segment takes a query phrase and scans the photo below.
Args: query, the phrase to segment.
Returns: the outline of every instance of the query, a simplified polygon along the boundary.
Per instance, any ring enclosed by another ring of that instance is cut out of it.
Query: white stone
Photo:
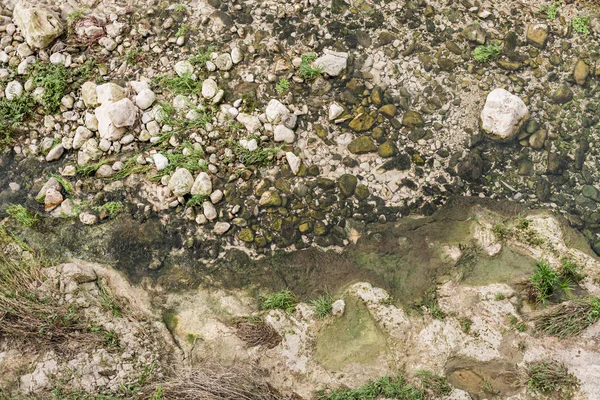
[[[236,64],[240,63],[243,59],[243,55],[239,48],[236,47],[232,49],[231,56],[233,63]]]
[[[210,195],[210,197],[211,203],[216,204],[217,204],[222,200],[223,196],[223,192],[220,190],[214,190]]]
[[[64,152],[64,148],[62,144],[59,144],[53,148],[49,151],[46,157],[46,161],[49,162],[58,160],[62,156]]]
[[[226,53],[219,55],[214,61],[214,63],[219,70],[226,71],[230,70],[233,66],[233,63],[231,55],[227,53]]]
[[[88,212],[81,212],[83,213],[79,214],[79,219],[83,224],[87,225],[91,225],[95,224],[98,220],[97,216]]]
[[[273,123],[278,123],[286,121],[290,117],[290,112],[288,108],[277,99],[272,99],[268,104],[265,112],[266,116],[268,122]]]
[[[332,303],[331,315],[335,316],[342,316],[345,310],[345,302],[343,299],[339,299]]]
[[[135,99],[136,103],[136,104],[140,109],[145,110],[152,106],[152,105],[156,99],[156,95],[155,94],[152,90],[148,89],[143,89],[145,90],[140,91],[136,97]]]
[[[340,105],[335,102],[330,105],[329,110],[329,119],[330,121],[334,120],[344,113],[344,108]]]
[[[184,60],[185,61],[180,61],[175,64],[174,69],[178,76],[180,77],[192,75],[194,71],[194,68],[192,64],[188,61]]]
[[[157,170],[160,171],[166,168],[169,164],[169,160],[165,156],[160,153],[156,153],[151,156],[153,160]]]
[[[262,125],[258,117],[243,113],[239,113],[236,118],[237,121],[244,125],[247,131],[252,134],[258,131],[262,126]]]
[[[192,195],[209,196],[212,191],[212,183],[209,175],[205,172],[200,172],[200,173],[194,182],[190,192]]]
[[[96,90],[97,92],[97,101],[102,105],[106,103],[112,102],[116,102],[126,97],[125,89],[113,83],[108,83],[97,86]]]
[[[227,222],[219,222],[215,223],[214,229],[213,229],[216,234],[221,235],[225,234],[230,228],[232,226]]]
[[[15,6],[13,12],[13,18],[30,47],[43,48],[47,47],[58,37],[63,33],[64,29],[59,16],[46,7],[37,2],[32,2],[21,0]]]
[[[491,139],[502,141],[507,141],[515,137],[521,126],[529,117],[529,112],[527,107],[523,101],[518,97],[503,89],[497,88],[488,94],[484,107],[481,113],[481,126]]]
[[[127,97],[121,100],[111,104],[108,107],[108,115],[110,119],[114,126],[118,128],[127,127],[134,125],[137,115],[137,111],[135,105]]]
[[[241,139],[239,142],[242,147],[250,151],[254,151],[258,149],[258,145],[257,140],[253,138],[254,139],[249,140],[245,139]]]
[[[125,128],[119,128],[114,125],[109,114],[110,107],[114,103],[108,103],[102,105],[95,110],[95,115],[98,122],[98,132],[101,139],[106,139],[112,141],[117,141],[121,139],[125,131]]]
[[[16,99],[22,95],[23,91],[23,87],[19,81],[11,81],[6,85],[5,92],[6,99],[9,101]]]
[[[150,90],[150,86],[148,82],[144,81],[131,81],[130,84],[134,91],[138,94],[145,90]]]
[[[53,53],[49,58],[50,63],[54,64],[55,65],[65,65],[66,59],[65,55],[64,55],[61,53]]]
[[[212,79],[209,78],[202,82],[202,96],[205,98],[209,99],[214,98],[218,91],[218,86],[216,82]]]
[[[328,51],[325,51],[326,54],[314,61],[313,65],[317,67],[321,67],[323,70],[323,72],[330,76],[338,76],[347,66],[348,53]]]
[[[189,193],[194,181],[192,174],[185,168],[178,168],[173,174],[169,180],[168,186],[175,196],[183,196]]]
[[[295,136],[294,131],[288,128],[284,125],[277,125],[274,130],[274,138],[275,142],[284,142],[290,144],[294,142],[295,140]]]
[[[206,218],[210,221],[216,220],[217,216],[217,212],[213,204],[209,201],[205,201],[203,204],[203,213]]]
[[[291,170],[294,174],[295,176],[298,172],[301,164],[301,159],[293,153],[291,152],[286,152],[285,155]]]

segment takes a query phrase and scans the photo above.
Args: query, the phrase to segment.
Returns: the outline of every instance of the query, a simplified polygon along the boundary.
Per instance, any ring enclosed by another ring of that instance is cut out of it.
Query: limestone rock
[[[60,191],[54,189],[50,189],[46,191],[44,199],[44,208],[47,212],[51,211],[61,204],[62,203],[64,199]]]
[[[485,44],[487,34],[480,24],[474,23],[464,28],[461,34],[468,40],[482,45]]]
[[[6,99],[9,101],[12,101],[18,98],[22,95],[23,91],[23,87],[19,81],[11,81],[6,85],[5,92]]]
[[[202,90],[201,92],[203,97],[208,99],[212,99],[217,94],[218,90],[218,86],[216,82],[212,79],[209,78],[202,82]]]
[[[143,89],[145,90],[140,91],[136,97],[135,100],[136,104],[141,110],[145,110],[152,106],[152,105],[156,99],[156,95],[155,94],[152,90],[148,89]]]
[[[248,132],[249,133],[254,133],[259,130],[262,126],[262,125],[258,117],[243,113],[239,113],[236,118],[237,121],[244,125],[244,126]]]
[[[284,142],[290,144],[294,142],[295,140],[295,136],[294,131],[288,128],[284,125],[277,125],[274,130],[274,141],[277,142]]]
[[[209,196],[212,191],[212,183],[209,175],[205,172],[200,172],[200,173],[194,182],[190,191],[191,195]]]
[[[285,122],[289,117],[291,113],[288,108],[277,99],[272,99],[268,104],[265,112],[267,120],[271,123],[276,123]]]
[[[32,2],[21,0],[15,6],[13,13],[13,17],[16,24],[18,26],[30,47],[43,48],[47,47],[58,37],[63,33],[64,29],[59,16],[47,8],[39,4],[39,2]]]
[[[287,160],[291,170],[294,175],[297,175],[301,165],[301,159],[293,153],[291,152],[286,152],[286,160]]]
[[[95,107],[99,105],[97,90],[97,85],[93,82],[85,82],[81,87],[81,96],[84,103],[87,107]]]
[[[348,149],[351,153],[356,154],[363,154],[371,152],[377,151],[377,147],[369,136],[362,136],[352,141],[348,146]]]
[[[225,234],[230,228],[232,226],[227,222],[216,222],[213,230],[216,234],[221,235]]]
[[[270,207],[269,206],[277,207],[281,205],[281,198],[277,192],[272,190],[267,190],[262,194],[259,203],[262,206]]]
[[[349,127],[353,130],[357,132],[363,132],[369,130],[374,125],[375,121],[374,117],[367,113],[362,113],[357,116],[349,123]]]
[[[64,148],[62,144],[58,144],[58,145],[51,149],[48,153],[46,157],[46,161],[49,162],[59,160],[61,156],[62,156],[64,152]]]
[[[578,85],[583,86],[585,83],[588,76],[590,72],[590,68],[588,64],[584,61],[582,60],[578,60],[574,67],[573,76],[575,80],[575,81]]]
[[[156,167],[157,171],[160,171],[166,168],[169,164],[169,160],[165,156],[160,153],[156,153],[152,155],[152,158]]]
[[[314,66],[322,68],[324,73],[330,76],[336,76],[340,75],[343,70],[347,67],[348,53],[330,51],[326,50],[325,55],[315,60],[313,64]]]
[[[481,126],[491,139],[502,141],[507,141],[513,139],[518,132],[523,123],[529,118],[529,112],[527,107],[523,101],[518,97],[499,87],[488,94],[484,107],[481,113]]]
[[[97,98],[98,102],[103,105],[107,103],[116,102],[126,97],[126,91],[121,87],[113,83],[108,83],[100,85],[96,86]]]
[[[129,127],[135,124],[137,114],[137,110],[134,104],[127,98],[123,99],[109,105],[107,112],[110,119],[113,125],[117,128]]]
[[[110,141],[116,141],[120,140],[123,136],[126,128],[120,128],[115,126],[113,122],[109,113],[112,103],[107,103],[102,105],[95,110],[95,115],[98,122],[98,132],[101,139],[106,139]]]
[[[355,191],[358,181],[356,176],[349,174],[344,174],[339,178],[338,182],[338,186],[342,195],[345,197],[349,197],[353,195]]]
[[[194,182],[194,179],[191,173],[185,168],[178,168],[173,174],[169,180],[168,186],[175,196],[183,196],[189,193]]]

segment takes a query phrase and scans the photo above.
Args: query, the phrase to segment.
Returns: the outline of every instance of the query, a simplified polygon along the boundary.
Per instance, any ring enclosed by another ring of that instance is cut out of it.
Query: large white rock
[[[112,123],[118,128],[127,127],[134,125],[137,115],[137,110],[134,104],[127,98],[123,99],[109,105],[108,108],[108,114]]]
[[[330,76],[338,76],[347,66],[348,53],[342,52],[337,52],[326,50],[325,55],[315,60],[313,64],[314,66],[322,68],[324,73]]]
[[[50,45],[54,39],[58,37],[63,33],[64,29],[59,16],[44,6],[40,5],[38,1],[32,2],[21,0],[15,6],[13,13],[13,17],[16,24],[19,28],[25,39],[30,47],[44,48]]]
[[[527,106],[519,97],[512,94],[504,89],[498,88],[488,94],[484,107],[481,113],[481,126],[491,139],[502,141],[508,141],[515,137],[521,126],[529,117],[529,112]]]
[[[268,104],[265,112],[267,120],[271,123],[276,123],[285,122],[289,117],[291,113],[288,108],[277,99],[272,99]]]
[[[209,196],[212,191],[212,183],[209,175],[205,172],[200,172],[193,185],[190,192],[193,195]]]
[[[125,128],[120,128],[115,126],[111,119],[109,112],[113,103],[108,103],[102,105],[95,110],[95,115],[98,122],[98,132],[101,139],[106,139],[110,141],[116,141],[120,140],[123,136],[125,132]]]
[[[18,98],[22,95],[23,91],[23,87],[19,81],[11,81],[6,85],[5,92],[6,100],[11,101]]]
[[[100,85],[96,87],[97,95],[97,101],[101,104],[112,102],[116,102],[126,97],[126,91],[121,87],[113,83],[108,83]]]
[[[173,174],[169,180],[168,185],[169,189],[177,196],[183,196],[189,193],[194,181],[192,174],[185,168],[178,168]]]
[[[274,141],[277,142],[284,142],[290,144],[294,142],[295,140],[295,136],[294,131],[288,128],[284,125],[279,125],[275,126],[274,133]]]

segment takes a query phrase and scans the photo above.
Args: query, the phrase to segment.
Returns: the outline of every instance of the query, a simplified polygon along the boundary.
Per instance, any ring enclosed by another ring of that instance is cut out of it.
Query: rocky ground
[[[438,291],[421,277],[418,284],[408,278],[420,254],[427,254],[427,273],[439,279],[448,266],[431,255],[425,235],[405,249],[411,255],[388,262],[386,251],[374,236],[359,242],[364,233],[395,228],[410,216],[429,216],[453,198],[472,197],[516,204],[521,210],[547,209],[565,217],[571,227],[580,231],[597,255],[600,251],[598,120],[599,22],[595,6],[577,2],[509,1],[493,2],[337,0],[327,1],[146,1],[3,1],[0,7],[0,215],[12,232],[35,244],[63,263],[75,258],[108,263],[125,272],[130,281],[167,296],[170,291],[215,285],[223,290],[291,288],[306,299],[326,290],[351,297],[364,286],[347,286],[364,280],[387,291],[409,308],[424,308],[435,292],[445,313],[444,293],[471,288],[451,286],[464,277],[442,280]],[[322,380],[324,366],[289,366],[320,355],[300,355],[298,348],[284,364],[293,372],[310,378],[276,386],[306,396],[318,386],[346,384],[395,372],[396,368],[374,368],[371,373]],[[121,360],[115,374],[77,385],[90,390],[130,379]],[[446,357],[420,365],[406,359],[401,364],[408,371],[424,368],[450,376]],[[301,346],[309,346],[315,322],[295,315]],[[527,351],[524,358],[460,354],[484,362],[495,359],[503,366],[537,358]],[[475,284],[478,298],[486,298],[493,281]],[[583,385],[581,395],[592,399],[598,388]],[[399,332],[378,326],[377,335],[394,337]],[[478,388],[455,384],[475,397],[482,396]],[[454,261],[465,259],[464,248],[447,255]],[[160,357],[149,347],[144,366]],[[401,308],[395,308],[393,319],[406,320]],[[43,361],[54,365],[57,358],[50,353]],[[279,345],[274,352],[285,358],[285,348]],[[179,307],[161,304],[162,313]],[[328,372],[342,368],[338,359]],[[287,329],[268,319],[275,330]],[[499,321],[484,321],[493,330]],[[551,257],[535,251],[532,258]],[[379,311],[366,307],[376,320]],[[392,345],[390,353],[406,351]],[[257,311],[245,306],[244,315]]]

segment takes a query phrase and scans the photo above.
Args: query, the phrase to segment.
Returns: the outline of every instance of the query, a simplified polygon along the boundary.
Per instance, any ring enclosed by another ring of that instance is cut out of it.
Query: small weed
[[[190,28],[188,24],[182,24],[179,28],[175,34],[176,37],[182,37],[186,35],[189,32]]]
[[[299,67],[299,76],[303,79],[308,80],[312,80],[316,78],[321,75],[323,71],[323,66],[318,66],[314,67],[310,65],[316,58],[316,54],[312,53],[307,54],[303,54],[301,57],[301,63]]]
[[[164,75],[157,77],[156,80],[157,85],[161,86],[169,91],[174,94],[181,94],[188,95],[193,94],[197,95],[201,93],[202,87],[202,82],[193,79],[191,74],[184,74],[183,76],[179,76],[171,77]]]
[[[137,47],[131,47],[125,54],[125,59],[129,65],[136,65],[145,58],[145,57],[141,49]]]
[[[331,315],[333,301],[333,297],[329,293],[317,299],[310,301],[310,304],[314,307],[315,314],[318,318],[323,319]]]
[[[573,29],[578,33],[582,33],[586,35],[590,35],[590,29],[589,25],[590,21],[590,18],[588,17],[575,16],[572,22]]]
[[[102,160],[98,162],[90,164],[78,165],[76,166],[76,170],[77,174],[81,176],[88,177],[94,175],[99,168],[103,165],[109,162],[107,161],[109,160]]]
[[[67,27],[68,35],[72,35],[74,33],[75,25],[84,15],[83,11],[79,10],[75,10],[67,15]]]
[[[521,332],[526,332],[527,330],[527,325],[521,322],[522,323],[517,323],[515,326],[516,329]]]
[[[563,400],[571,399],[574,390],[579,386],[579,382],[577,378],[569,372],[567,368],[564,364],[554,360],[545,360],[531,363],[527,365],[526,377],[528,387],[532,393],[546,395],[551,395],[555,398]]]
[[[525,229],[529,228],[531,222],[532,221],[526,218],[520,218],[517,224],[517,229]]]
[[[202,206],[202,205],[209,197],[205,195],[201,195],[197,194],[196,195],[192,195],[188,201],[187,199],[186,205],[187,207]]]
[[[110,312],[113,316],[118,318],[123,315],[123,309],[118,303],[116,297],[112,294],[108,288],[102,285],[98,285],[99,287],[99,296],[101,305],[103,309]]]
[[[558,287],[561,281],[557,272],[545,261],[536,261],[537,270],[529,280],[531,286],[533,290],[532,295],[538,301],[544,304],[546,303]]]
[[[106,345],[110,348],[116,348],[120,347],[120,340],[117,334],[114,330],[110,329],[112,330],[104,330],[103,333]]]
[[[562,7],[562,2],[560,1],[556,1],[552,3],[552,4],[544,6],[541,7],[540,12],[545,12],[549,20],[554,20],[557,18],[561,5]]]
[[[116,216],[123,208],[123,204],[121,202],[110,201],[106,203],[105,203],[100,206],[93,207],[94,211],[95,211],[99,213],[103,211],[109,212],[108,213],[110,217],[112,217]]]
[[[356,389],[341,389],[330,391],[321,390],[317,392],[317,400],[368,400],[375,399],[380,397],[384,398],[408,400],[422,400],[424,396],[424,391],[416,388],[406,382],[403,376],[399,375],[394,377],[381,377],[368,382],[364,385]]]
[[[286,93],[289,89],[291,84],[289,80],[285,78],[281,78],[276,85],[275,90],[276,88],[277,93],[281,95],[282,94]]]
[[[187,11],[187,7],[183,4],[177,4],[174,9],[174,12],[177,13],[185,13]]]
[[[51,174],[51,178],[52,177],[60,184],[67,195],[71,195],[74,193],[74,189],[71,183],[63,177],[59,175],[55,174]]]
[[[59,111],[61,103],[61,99],[65,96],[68,86],[69,74],[67,69],[63,64],[57,65],[46,63],[37,63],[32,65],[33,70],[32,75],[33,82],[36,87],[42,87],[44,90],[42,97],[42,102],[46,110],[50,113],[55,113]]]
[[[558,272],[559,272],[560,276],[569,281],[573,282],[578,283],[586,277],[578,272],[578,267],[577,263],[566,257],[561,259],[561,265]]]
[[[294,312],[297,301],[296,297],[291,291],[287,290],[282,291],[278,292],[265,296],[259,296],[259,305],[261,310],[279,309],[283,310],[287,312]]]
[[[452,392],[452,388],[445,377],[435,374],[425,370],[416,370],[416,375],[421,381],[422,386],[425,392],[428,396],[425,398],[440,398],[444,396],[448,395]]]
[[[473,54],[475,60],[481,63],[485,63],[496,58],[501,54],[501,50],[497,42],[493,42],[488,45],[481,45],[476,47]]]
[[[494,223],[492,230],[495,235],[499,240],[503,240],[508,238],[510,234],[510,232],[503,223],[497,223],[495,225]]]
[[[37,216],[35,214],[31,214],[26,208],[21,205],[11,205],[6,208],[6,213],[13,218],[20,224],[24,226],[30,227],[34,225],[37,220]]]
[[[3,147],[11,145],[14,141],[14,134],[22,124],[33,112],[35,104],[32,98],[27,95],[23,95],[9,102],[6,98],[0,98],[0,126],[3,126],[0,130],[0,151]]]
[[[495,295],[495,300],[497,301],[501,301],[505,299],[506,298],[504,294],[505,293],[499,292]]]
[[[534,321],[536,329],[550,335],[556,336],[562,338],[579,335],[585,329],[595,323],[600,319],[600,298],[594,297],[587,298],[589,299],[573,301],[561,304],[555,307],[548,312],[536,318]]]
[[[460,320],[461,330],[466,334],[468,334],[470,331],[471,327],[473,323],[472,320],[466,317],[462,317]]]
[[[247,149],[238,144],[234,147],[234,152],[239,162],[245,165],[251,165],[266,166],[274,164],[276,160],[276,157],[280,150],[280,147],[268,148],[259,148],[253,151]]]
[[[495,396],[498,393],[494,388],[492,384],[489,380],[485,379],[484,379],[481,384],[481,389],[484,393]]]
[[[210,46],[204,50],[200,50],[193,56],[189,59],[190,63],[194,64],[195,65],[205,65],[206,62],[211,60],[211,55],[214,50],[214,47]]]

